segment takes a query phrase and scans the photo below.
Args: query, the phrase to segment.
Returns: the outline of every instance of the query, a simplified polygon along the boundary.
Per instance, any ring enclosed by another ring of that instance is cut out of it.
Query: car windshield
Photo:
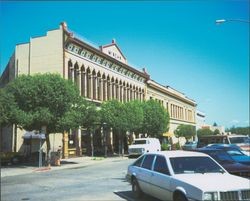
[[[247,135],[246,137],[229,137],[230,141],[232,144],[243,143],[247,143],[248,139]]]
[[[227,153],[232,156],[245,156],[245,154],[238,150],[234,149],[235,150],[228,150]]]
[[[181,174],[200,173],[212,173],[219,172],[223,173],[224,172],[222,168],[214,162],[211,158],[203,156],[199,157],[182,157],[170,158],[170,160],[173,170],[175,174]]]
[[[192,145],[197,143],[195,142],[187,142],[184,144],[188,145]]]
[[[147,141],[145,140],[135,140],[133,144],[146,144]]]

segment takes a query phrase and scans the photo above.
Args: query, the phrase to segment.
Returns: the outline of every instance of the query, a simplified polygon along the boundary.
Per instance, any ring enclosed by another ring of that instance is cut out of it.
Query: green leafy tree
[[[249,126],[247,127],[234,127],[234,126],[227,130],[227,131],[232,133],[233,134],[249,135],[250,133],[250,127]]]
[[[187,140],[195,136],[196,132],[196,131],[195,127],[191,125],[187,125],[181,124],[181,126],[180,124],[174,132],[177,137],[185,137],[186,141]]]
[[[100,113],[102,124],[103,122],[107,123],[108,126],[114,128],[118,128],[122,129],[122,125],[119,123],[121,123],[120,116],[121,115],[123,111],[122,110],[122,104],[116,100],[113,100],[109,101],[102,103]]]
[[[100,115],[102,124],[103,123],[105,122],[107,125],[107,127],[110,127],[117,131],[118,136],[119,140],[119,153],[120,155],[121,145],[122,131],[126,130],[126,127],[127,123],[122,120],[126,119],[124,117],[124,105],[116,100],[112,100],[110,101],[104,102],[101,106]]]
[[[14,123],[14,114],[16,114],[17,106],[14,100],[14,96],[12,94],[6,93],[6,90],[2,89],[0,89],[0,122],[0,126],[4,126],[12,124],[13,121]]]
[[[9,96],[13,96],[16,107],[12,114],[12,119],[11,123],[15,123],[20,127],[30,131],[33,130],[40,130],[45,127],[46,133],[47,153],[50,149],[49,134],[54,133],[61,132],[70,128],[77,127],[79,116],[77,112],[77,108],[81,103],[78,89],[73,84],[73,83],[62,78],[57,74],[37,74],[32,76],[28,75],[22,75],[7,85],[4,89]]]
[[[102,122],[106,122],[108,127],[112,127],[117,132],[119,140],[119,154],[122,150],[122,153],[124,153],[124,147],[123,140],[127,131],[131,132],[136,131],[142,127],[143,117],[143,111],[141,103],[137,101],[133,101],[125,103],[121,103],[116,100],[112,100],[104,103],[102,105],[100,110]]]
[[[218,126],[216,122],[214,122],[213,125],[215,127],[217,127]]]
[[[124,112],[122,116],[123,116],[123,120],[122,121],[126,122],[125,128],[126,126],[126,131],[135,132],[142,128],[143,121],[144,117],[142,103],[136,100],[134,101],[128,102],[124,104]]]
[[[213,133],[215,135],[221,134],[220,133],[219,129],[215,129]]]
[[[154,100],[150,100],[143,103],[143,108],[144,118],[142,128],[142,132],[145,133],[146,133],[152,137],[156,137],[159,138],[163,133],[168,131],[169,127],[169,115],[167,111],[161,104]]]
[[[204,136],[213,135],[214,134],[213,131],[212,131],[208,128],[204,128],[197,130],[197,132],[198,138],[200,136]]]

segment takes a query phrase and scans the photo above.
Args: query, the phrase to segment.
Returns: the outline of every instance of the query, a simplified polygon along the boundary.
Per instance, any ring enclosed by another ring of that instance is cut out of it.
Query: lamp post
[[[106,127],[107,123],[104,122],[103,124],[103,128],[104,140],[104,150],[105,158],[107,158],[107,138]]]
[[[249,20],[237,19],[219,19],[214,22],[217,24],[221,24],[227,22],[239,22],[246,23],[250,23],[250,21]]]

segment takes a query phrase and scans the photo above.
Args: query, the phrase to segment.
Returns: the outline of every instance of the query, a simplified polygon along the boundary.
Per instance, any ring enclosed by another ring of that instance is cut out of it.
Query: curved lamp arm
[[[215,21],[216,24],[220,24],[231,21],[241,22],[246,23],[250,23],[250,21],[249,20],[235,19],[220,19]]]

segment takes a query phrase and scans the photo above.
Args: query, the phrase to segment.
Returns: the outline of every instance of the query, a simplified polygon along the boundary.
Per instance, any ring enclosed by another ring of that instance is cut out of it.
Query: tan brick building
[[[78,87],[82,96],[98,105],[104,101],[114,99],[125,102],[137,99],[141,101],[153,98],[160,101],[170,113],[170,132],[173,132],[180,123],[195,125],[195,119],[196,103],[181,93],[169,87],[165,87],[150,79],[150,76],[143,70],[139,70],[129,65],[126,58],[114,40],[108,45],[97,47],[83,40],[68,29],[66,23],[61,23],[59,29],[52,30],[48,31],[46,35],[30,39],[29,43],[18,44],[6,68],[1,77],[0,86],[2,87],[9,82],[21,74],[49,73],[59,73],[63,78],[72,80]],[[83,130],[78,129],[67,134],[58,134],[49,136],[52,143],[51,148],[56,151],[60,146],[64,148],[64,153],[65,157],[72,155],[81,155],[85,143],[84,139],[86,135]],[[17,151],[22,150],[23,141],[22,137],[25,132],[14,127],[12,128],[1,128],[1,135],[2,151],[8,150]],[[113,140],[112,131],[109,135],[110,144],[113,144]]]

